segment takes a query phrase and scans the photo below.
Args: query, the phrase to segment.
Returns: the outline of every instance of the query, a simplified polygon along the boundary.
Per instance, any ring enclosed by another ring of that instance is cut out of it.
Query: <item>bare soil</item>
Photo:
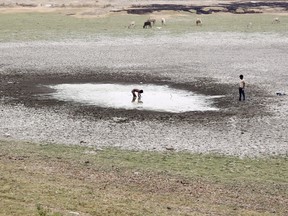
[[[288,4],[287,1],[281,0],[273,0],[253,1],[243,0],[239,1],[227,0],[218,0],[214,1],[210,0],[196,1],[191,2],[186,0],[171,1],[147,0],[143,1],[111,0],[110,1],[104,0],[90,1],[92,0],[76,1],[59,0],[53,1],[25,0],[14,0],[8,1],[4,0],[0,0],[0,8],[9,8],[9,11],[25,11],[30,10],[37,11],[49,11],[61,8],[61,9],[70,8],[77,8],[82,11],[91,8],[97,9],[91,15],[102,15],[111,12],[113,13],[118,12],[125,12],[131,14],[147,14],[162,11],[185,11],[200,14],[208,14],[220,12],[224,12],[241,14],[250,13],[287,13]]]
[[[127,149],[150,150],[159,150],[174,149],[178,151],[189,151],[199,153],[219,153],[242,156],[250,156],[286,154],[288,141],[286,124],[287,112],[287,103],[286,96],[276,96],[275,92],[280,89],[285,91],[287,84],[285,80],[287,64],[287,52],[281,49],[287,45],[287,39],[273,34],[256,37],[252,35],[250,39],[241,40],[241,33],[215,33],[204,37],[205,32],[182,38],[172,36],[163,38],[157,36],[144,44],[136,42],[132,44],[129,40],[100,38],[98,42],[83,42],[77,41],[59,42],[11,43],[1,44],[2,48],[1,82],[0,89],[2,97],[1,128],[3,137],[6,133],[11,138],[46,142],[100,146],[114,146]],[[134,110],[109,109],[68,102],[59,102],[44,96],[51,91],[42,85],[61,83],[88,83],[139,83],[167,84],[177,88],[184,89],[207,95],[226,95],[222,98],[215,99],[215,105],[221,109],[216,112],[191,112],[176,114]],[[246,101],[238,102],[238,82],[240,72],[247,78]],[[169,55],[162,54],[169,51]],[[138,55],[133,54],[138,50]],[[229,47],[225,44],[229,41]]]

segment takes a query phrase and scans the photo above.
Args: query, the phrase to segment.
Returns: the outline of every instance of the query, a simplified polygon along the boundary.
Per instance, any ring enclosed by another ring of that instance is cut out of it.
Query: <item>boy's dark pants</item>
[[[243,100],[245,100],[245,93],[243,88],[239,88],[239,100],[240,102],[243,95]]]

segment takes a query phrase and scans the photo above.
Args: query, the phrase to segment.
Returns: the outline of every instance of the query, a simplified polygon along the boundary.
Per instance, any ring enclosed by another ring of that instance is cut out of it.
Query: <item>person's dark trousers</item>
[[[243,95],[243,100],[245,100],[245,93],[243,88],[239,88],[239,100],[240,102]]]

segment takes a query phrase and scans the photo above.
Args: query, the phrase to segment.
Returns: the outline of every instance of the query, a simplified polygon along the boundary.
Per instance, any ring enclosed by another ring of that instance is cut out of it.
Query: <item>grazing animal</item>
[[[147,21],[151,22],[151,24],[155,25],[156,21],[156,19],[149,18]]]
[[[281,96],[286,95],[285,92],[281,91],[277,91],[276,94],[277,96]]]
[[[135,26],[135,21],[132,21],[128,26],[129,29],[132,28],[136,27]]]
[[[166,21],[165,18],[161,18],[161,23],[162,25],[166,25]]]
[[[274,18],[272,22],[273,24],[276,23],[280,23],[280,21],[278,17]]]
[[[143,27],[144,28],[149,28],[147,27],[152,28],[152,23],[149,21],[145,21]]]
[[[199,18],[197,18],[196,21],[196,25],[198,26],[202,26],[202,20]]]

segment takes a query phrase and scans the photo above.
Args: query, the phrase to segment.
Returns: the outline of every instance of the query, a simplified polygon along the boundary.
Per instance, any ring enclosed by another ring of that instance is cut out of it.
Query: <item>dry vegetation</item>
[[[193,155],[183,153],[168,153],[129,152],[110,149],[103,150],[90,148],[64,146],[0,141],[0,153],[0,195],[1,199],[0,210],[0,215],[144,215],[266,215],[286,215],[288,202],[287,195],[287,158],[253,160],[249,159],[226,158],[217,156]]]

